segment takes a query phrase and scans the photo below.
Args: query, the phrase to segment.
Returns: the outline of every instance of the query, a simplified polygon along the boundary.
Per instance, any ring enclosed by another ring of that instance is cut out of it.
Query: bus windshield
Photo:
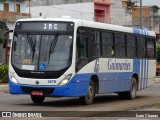
[[[57,33],[51,34],[39,34],[21,33],[15,33],[14,36],[12,48],[12,55],[11,62],[12,60],[12,65],[18,69],[24,70],[37,71],[59,71],[64,69],[70,66],[71,64],[72,52],[72,48],[73,36],[69,34],[61,34]]]

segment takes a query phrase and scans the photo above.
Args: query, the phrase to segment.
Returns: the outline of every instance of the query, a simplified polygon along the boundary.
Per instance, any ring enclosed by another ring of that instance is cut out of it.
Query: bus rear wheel
[[[35,96],[31,95],[31,98],[34,103],[38,104],[43,103],[44,99],[46,98],[42,96]]]
[[[126,96],[127,94],[127,99],[128,99],[132,100],[136,98],[137,87],[137,83],[136,78],[133,77],[132,80],[131,88],[129,92],[127,92],[127,93]]]
[[[89,85],[87,95],[79,98],[81,103],[87,105],[88,105],[92,104],[95,96],[95,86],[93,81],[91,80]]]
[[[126,99],[126,93],[124,92],[119,92],[118,95],[119,98],[122,99]]]

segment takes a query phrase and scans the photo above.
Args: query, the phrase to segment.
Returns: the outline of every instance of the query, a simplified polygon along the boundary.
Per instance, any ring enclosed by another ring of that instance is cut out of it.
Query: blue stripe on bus
[[[139,89],[143,89],[147,87],[148,81],[148,70],[149,66],[148,68],[149,62],[148,60],[140,60],[140,69],[139,76],[140,74],[139,78],[139,82],[140,86],[139,84]]]
[[[144,30],[133,28],[133,33],[138,34],[145,35],[149,35],[148,30]]]
[[[140,91],[141,85],[141,74],[142,70],[141,72],[142,67],[141,69],[142,65],[141,67],[142,61],[140,59],[139,71],[139,87],[138,87]]]
[[[146,65],[146,60],[143,60],[143,66],[144,64],[143,69],[143,85],[142,89],[146,88],[145,87],[146,75],[146,70],[147,72]]]
[[[149,76],[148,77],[149,67],[149,61],[147,59],[147,77],[146,84],[146,88],[148,86],[148,82]]]
[[[131,78],[131,77],[133,73],[132,72],[128,72],[126,75],[126,72],[123,72],[119,73],[104,73],[100,74],[102,75],[102,78],[99,83],[100,89],[99,88],[99,93],[113,92],[117,92],[128,91],[130,90]]]
[[[144,77],[143,88],[145,88],[146,76],[146,70],[147,72],[146,63],[148,61],[144,60],[144,66],[145,64],[144,71]]]
[[[139,29],[133,28],[133,33],[137,34],[141,34],[141,31]]]
[[[147,86],[146,87],[148,76],[148,74],[147,76],[148,72],[148,60],[146,60],[146,68],[145,81],[145,89]]]
[[[99,78],[99,89],[98,93],[104,93],[129,91],[130,90],[131,82],[132,75],[135,73],[139,75],[139,89],[143,89],[143,88],[147,87],[148,81],[147,76],[148,78],[148,69],[149,61],[147,60],[140,60],[137,59],[133,60],[133,72],[123,72],[115,73],[117,72],[111,73],[99,73],[97,74]],[[88,89],[89,83],[91,76],[95,74],[96,73],[86,73],[82,74],[77,74],[70,80],[69,84],[62,86],[39,86],[29,85],[15,84],[10,81],[9,80],[10,92],[12,94],[26,94],[22,90],[20,86],[26,86],[38,88],[38,87],[47,88],[47,87],[50,88],[51,87],[55,89],[53,93],[46,96],[81,96],[86,95]],[[77,81],[79,82],[74,82]]]
[[[142,89],[143,76],[143,60],[141,60],[141,65],[140,63],[141,67],[141,75],[140,82],[141,80],[140,89]]]
[[[144,66],[145,64],[144,71],[144,77],[143,88],[145,88],[146,76],[147,69],[146,66],[147,61],[145,59],[144,61]]]

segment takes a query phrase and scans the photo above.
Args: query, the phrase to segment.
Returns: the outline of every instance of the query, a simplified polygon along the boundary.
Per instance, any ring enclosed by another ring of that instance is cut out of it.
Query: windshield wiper
[[[59,34],[57,33],[56,33],[53,39],[50,44],[49,53],[48,59],[48,63],[49,65],[50,57],[51,53],[53,53],[58,39]]]
[[[32,52],[32,62],[33,62],[35,50],[36,42],[36,38],[33,42],[32,38],[29,38],[27,34],[27,37],[28,43]]]

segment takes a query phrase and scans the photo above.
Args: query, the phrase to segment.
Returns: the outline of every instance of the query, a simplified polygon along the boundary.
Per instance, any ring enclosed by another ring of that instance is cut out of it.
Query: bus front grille
[[[21,88],[23,91],[24,92],[28,94],[31,94],[32,91],[42,91],[44,95],[45,94],[49,94],[53,93],[54,89],[55,88],[41,88],[33,87],[21,86]]]

